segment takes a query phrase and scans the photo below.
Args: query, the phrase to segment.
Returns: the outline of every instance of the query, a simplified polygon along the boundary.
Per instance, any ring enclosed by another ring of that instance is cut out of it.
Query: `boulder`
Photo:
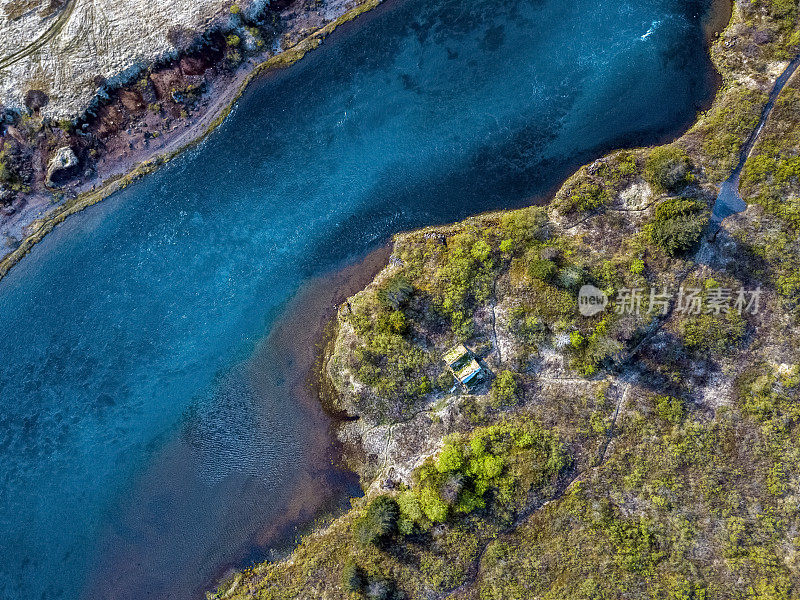
[[[6,187],[2,184],[0,184],[0,207],[4,207],[6,205],[10,205],[11,201],[13,200],[15,195],[10,189]]]
[[[45,182],[47,186],[52,186],[54,177],[57,179],[65,176],[69,176],[71,171],[78,166],[79,161],[73,150],[70,147],[66,146],[58,149],[55,153],[48,166],[47,174]]]

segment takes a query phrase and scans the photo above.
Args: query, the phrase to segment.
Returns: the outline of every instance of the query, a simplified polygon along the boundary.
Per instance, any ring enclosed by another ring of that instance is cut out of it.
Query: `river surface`
[[[615,146],[653,142],[678,133],[709,100],[713,85],[701,24],[707,0],[396,0],[344,27],[296,66],[252,85],[225,124],[202,145],[128,189],[70,219],[38,245],[0,284],[0,598],[5,600],[195,598],[225,567],[263,558],[277,525],[298,510],[297,487],[344,496],[350,483],[331,476],[318,444],[327,442],[327,423],[299,400],[286,330],[278,343],[273,331],[292,299],[311,278],[360,258],[394,232],[425,224],[448,222],[489,209],[522,205],[552,189],[572,168]],[[305,320],[289,320],[300,331]]]

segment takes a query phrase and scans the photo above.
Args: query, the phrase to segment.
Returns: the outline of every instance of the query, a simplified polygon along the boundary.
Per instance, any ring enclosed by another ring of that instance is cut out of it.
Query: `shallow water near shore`
[[[328,465],[328,421],[302,401],[285,335],[275,334],[288,305],[308,280],[363,256],[394,232],[421,225],[446,222],[491,209],[523,205],[556,185],[572,168],[612,147],[658,141],[688,125],[713,92],[701,18],[709,3],[698,0],[573,0],[403,0],[351,24],[294,67],[251,86],[225,124],[202,145],[141,182],[74,217],[47,237],[0,284],[0,599],[193,598],[224,568],[267,556],[260,549],[273,544],[286,517],[308,519],[299,489],[329,489],[333,505],[353,484]]]

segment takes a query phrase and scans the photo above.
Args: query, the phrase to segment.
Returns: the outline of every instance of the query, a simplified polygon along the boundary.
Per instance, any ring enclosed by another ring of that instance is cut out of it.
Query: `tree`
[[[342,587],[349,592],[362,592],[367,583],[367,579],[366,574],[362,568],[353,561],[351,560],[345,564],[341,575],[342,581]]]
[[[691,164],[688,156],[684,150],[671,146],[665,146],[654,149],[650,154],[645,163],[644,174],[645,179],[659,192],[677,192],[684,188],[692,179],[690,168]]]
[[[696,199],[690,198],[670,198],[661,203],[656,207],[653,220],[646,226],[645,231],[651,242],[673,256],[686,252],[695,246],[699,240],[708,222],[709,214],[705,205]]]
[[[363,545],[374,545],[379,546],[385,543],[397,530],[397,523],[399,515],[399,508],[396,501],[388,496],[379,496],[370,503],[365,513],[357,522],[355,526],[355,538]]]

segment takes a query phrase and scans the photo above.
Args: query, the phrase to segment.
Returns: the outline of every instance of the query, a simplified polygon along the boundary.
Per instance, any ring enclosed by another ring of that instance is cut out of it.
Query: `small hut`
[[[444,360],[453,373],[455,377],[462,385],[466,385],[477,377],[481,372],[481,367],[466,347],[462,343],[444,354]]]

